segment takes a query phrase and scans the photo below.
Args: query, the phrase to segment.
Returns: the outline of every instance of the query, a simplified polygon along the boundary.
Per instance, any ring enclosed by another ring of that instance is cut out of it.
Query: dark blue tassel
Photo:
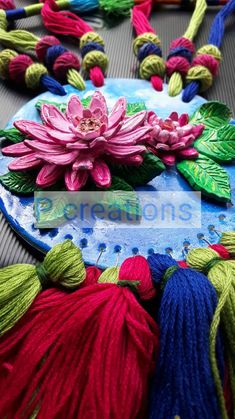
[[[44,90],[47,90],[54,94],[62,96],[66,95],[66,92],[62,85],[50,76],[48,75],[43,75],[40,80],[41,85]]]

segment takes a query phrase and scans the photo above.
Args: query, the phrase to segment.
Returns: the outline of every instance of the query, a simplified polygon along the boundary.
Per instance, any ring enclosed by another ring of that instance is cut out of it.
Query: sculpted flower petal
[[[66,110],[66,115],[67,119],[73,123],[73,124],[77,125],[77,122],[82,118],[83,112],[83,106],[78,96],[74,95],[72,95],[68,102]]]
[[[89,108],[92,113],[98,108],[101,110],[102,114],[107,114],[107,106],[106,101],[104,97],[101,92],[97,91],[96,90],[92,97]]]
[[[185,113],[183,114],[179,117],[179,122],[180,126],[182,126],[187,125],[189,121],[189,117],[188,114]]]
[[[15,157],[27,155],[32,153],[32,151],[29,147],[28,149],[27,145],[23,142],[15,144],[3,148],[2,150],[2,154],[8,156],[13,156]]]
[[[146,111],[141,111],[134,115],[125,119],[123,124],[120,130],[120,134],[124,134],[128,133],[133,130],[140,126],[145,120],[146,118]]]
[[[20,131],[31,138],[47,143],[49,143],[53,144],[54,142],[49,136],[48,134],[45,126],[39,123],[31,121],[20,120],[14,122],[14,126]]]
[[[162,161],[165,165],[170,166],[174,166],[176,159],[175,155],[173,154],[165,154],[167,155],[162,155],[161,158]]]
[[[92,169],[90,173],[92,178],[97,186],[100,187],[106,188],[110,186],[111,184],[111,174],[109,169],[106,163],[103,161],[99,159],[97,159],[94,163],[93,169]]]
[[[189,147],[194,142],[195,138],[193,134],[191,134],[187,136],[181,138],[181,141],[184,142],[186,147]]]
[[[176,123],[179,119],[178,114],[177,112],[172,112],[169,116],[169,117],[172,121],[176,121]]]
[[[80,158],[74,162],[72,167],[74,171],[75,170],[91,170],[93,167],[93,160],[89,158]]]
[[[144,126],[139,128],[138,128],[134,131],[133,132],[121,135],[120,136],[118,132],[118,135],[113,137],[113,138],[108,141],[109,144],[118,144],[116,143],[124,144],[127,142],[131,141],[133,145],[144,136],[149,132],[151,131],[151,127],[149,126]]]
[[[112,128],[118,124],[124,118],[126,110],[126,100],[123,96],[122,98],[119,98],[117,102],[115,104],[108,118],[108,127],[109,129]]]
[[[39,172],[37,177],[36,180],[36,185],[40,187],[45,188],[51,186],[55,183],[63,176],[64,170],[62,167],[52,164],[45,164]]]
[[[59,144],[63,144],[65,145],[70,142],[74,142],[78,140],[74,134],[75,133],[62,133],[61,131],[55,130],[51,128],[47,128],[47,133],[49,137],[53,139],[55,143]]]
[[[171,151],[176,150],[180,150],[185,148],[185,143],[183,142],[178,142],[178,143],[171,146]]]
[[[32,153],[22,157],[20,157],[16,159],[8,165],[9,170],[15,171],[30,170],[34,168],[39,166],[42,162],[35,154],[36,153]]]
[[[78,141],[74,143],[70,143],[66,144],[66,149],[73,150],[84,150],[89,148],[89,144],[84,142],[85,141],[79,141],[78,143]]]
[[[192,134],[193,134],[195,139],[196,139],[202,134],[205,127],[203,124],[200,124],[196,126],[193,126],[192,130]]]
[[[56,129],[63,132],[70,132],[70,123],[66,118],[65,116],[56,106],[47,104],[43,104],[41,110],[41,117],[43,121],[44,121],[46,125],[54,129]]]
[[[193,148],[189,148],[184,150],[179,151],[178,155],[180,158],[187,159],[193,159],[197,158],[199,154],[197,150]]]
[[[74,162],[78,156],[78,152],[76,151],[70,152],[64,151],[63,154],[57,155],[58,154],[37,153],[36,156],[39,159],[46,161],[46,162],[58,165],[63,165],[65,166],[70,164]]]
[[[105,153],[113,155],[115,157],[124,157],[124,158],[138,154],[141,154],[146,151],[146,148],[143,146],[129,146],[127,147],[123,146],[109,145],[108,143],[107,148],[107,152]]]
[[[32,150],[44,152],[46,153],[59,154],[63,153],[64,149],[60,146],[55,144],[51,144],[43,143],[39,141],[35,140],[25,140],[24,143],[29,147],[27,147],[32,153]]]
[[[68,191],[78,191],[86,184],[88,177],[88,172],[83,170],[81,171],[73,170],[72,168],[68,168],[65,173],[65,178],[64,176],[65,182],[65,184]]]

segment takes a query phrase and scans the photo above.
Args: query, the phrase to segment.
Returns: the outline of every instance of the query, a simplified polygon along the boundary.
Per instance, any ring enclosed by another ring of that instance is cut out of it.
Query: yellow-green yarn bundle
[[[207,67],[200,65],[196,65],[198,66],[192,67],[190,68],[187,74],[186,79],[186,83],[188,84],[193,81],[197,81],[200,82],[200,90],[201,92],[205,91],[209,88],[210,88],[213,82],[213,77],[211,73]]]
[[[160,57],[156,55],[149,55],[142,62],[141,61],[139,73],[140,71],[140,77],[143,79],[149,80],[152,76],[157,75],[163,78],[165,73],[165,67],[164,60]]]
[[[222,59],[222,55],[218,47],[214,45],[210,44],[207,44],[197,50],[197,55],[204,54],[210,55],[216,59],[217,61],[221,61]]]
[[[67,80],[69,84],[80,90],[85,90],[86,86],[83,78],[77,70],[71,68],[71,69],[68,70],[67,76]]]
[[[231,256],[231,257],[235,258],[235,232],[224,232],[222,235],[221,239],[220,237],[220,244],[224,246],[229,252]]]
[[[6,49],[0,52],[0,78],[3,80],[7,80],[9,77],[9,65],[11,60],[18,55],[15,51],[8,49]]]
[[[86,273],[85,268],[80,249],[75,246],[70,240],[66,240],[62,244],[58,244],[48,252],[42,264],[38,267],[31,265],[23,264],[15,265],[0,269],[0,336],[12,328],[16,323],[25,313],[28,309],[39,292],[43,290],[44,286],[57,284],[66,288],[71,289],[76,288],[85,279]]]
[[[220,378],[219,372],[216,359],[215,346],[216,348],[216,340],[219,325],[221,324],[221,328],[225,338],[225,344],[229,365],[233,397],[233,402],[235,402],[235,331],[235,260],[222,258],[219,253],[211,248],[205,249],[194,249],[189,252],[187,259],[189,266],[199,271],[207,274],[208,278],[216,290],[218,298],[218,304],[214,314],[210,332],[210,356],[211,364],[221,410],[222,418],[227,419],[228,417],[226,410],[222,384]]]
[[[80,48],[83,48],[87,43],[94,42],[103,46],[105,45],[104,42],[103,38],[97,33],[92,31],[93,32],[86,32],[80,39]]]
[[[40,80],[43,75],[48,75],[48,72],[45,66],[39,63],[33,63],[33,64],[29,66],[26,70],[25,77],[25,82],[26,86],[30,89],[35,90],[40,86]]]
[[[139,49],[145,44],[147,43],[151,43],[159,47],[161,46],[161,42],[159,36],[151,32],[147,32],[137,36],[133,42],[133,50],[135,55],[137,56],[138,54]]]
[[[121,269],[117,266],[113,267],[110,267],[103,271],[98,280],[98,283],[112,283],[117,284],[119,275],[119,270]]]
[[[95,51],[91,51],[85,55],[85,56],[82,63],[83,68],[87,73],[88,71],[96,66],[100,67],[105,74],[108,64],[108,58],[106,54],[100,51],[94,50]]]

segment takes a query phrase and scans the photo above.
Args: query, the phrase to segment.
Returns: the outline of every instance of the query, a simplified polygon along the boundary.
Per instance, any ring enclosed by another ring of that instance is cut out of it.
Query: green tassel
[[[13,30],[9,32],[7,32],[7,24],[6,15],[4,11],[0,9],[0,43],[6,47],[9,48],[15,49],[20,52],[25,52],[29,51],[34,50],[37,43],[40,39],[41,38],[39,38],[33,34],[27,31],[21,30]]]
[[[38,266],[23,264],[14,265],[0,269],[0,336],[12,328],[28,309],[39,292],[48,287],[48,285],[53,286],[59,285],[69,289],[77,288],[81,282],[85,279],[86,274],[85,267],[80,249],[75,246],[70,240],[66,240],[62,244],[58,244],[49,251],[45,257],[43,263]]]
[[[100,0],[99,3],[101,8],[105,10],[104,11],[111,14],[115,14],[121,16],[128,16],[130,15],[130,11],[133,7],[134,5],[134,1],[132,0],[121,0],[117,1],[109,0]]]

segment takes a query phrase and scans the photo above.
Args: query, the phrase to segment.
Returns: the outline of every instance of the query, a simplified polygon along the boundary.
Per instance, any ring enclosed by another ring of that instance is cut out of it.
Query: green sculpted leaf
[[[146,107],[144,102],[139,102],[135,103],[129,103],[127,104],[127,108],[126,112],[128,116],[130,116],[134,114],[143,110],[146,110]]]
[[[10,190],[11,192],[19,194],[24,195],[32,194],[37,188],[35,185],[35,177],[28,172],[8,172],[7,174],[0,176],[0,181],[4,187]]]
[[[227,173],[220,165],[216,163],[212,160],[205,156],[201,155],[195,160],[185,160],[177,164],[177,167],[179,171],[186,179],[195,191],[200,191],[207,196],[218,200],[227,202],[231,200],[231,193],[229,177]]]
[[[204,124],[206,128],[217,129],[226,124],[230,121],[232,115],[230,110],[226,105],[216,101],[212,101],[214,102],[208,102],[202,105],[194,114],[189,121],[195,125],[200,123]]]
[[[235,126],[228,124],[217,130],[212,130],[208,129],[204,130],[202,136],[194,143],[194,147],[201,153],[219,162],[228,162],[235,158]]]
[[[161,174],[165,167],[161,160],[151,152],[146,152],[144,155],[144,159],[143,163],[139,166],[117,165],[113,165],[111,168],[112,173],[120,177],[133,186],[138,186],[145,185],[157,176]]]
[[[12,142],[13,143],[18,143],[23,141],[25,137],[19,130],[14,127],[11,128],[2,130],[0,130],[0,138],[4,138]]]

